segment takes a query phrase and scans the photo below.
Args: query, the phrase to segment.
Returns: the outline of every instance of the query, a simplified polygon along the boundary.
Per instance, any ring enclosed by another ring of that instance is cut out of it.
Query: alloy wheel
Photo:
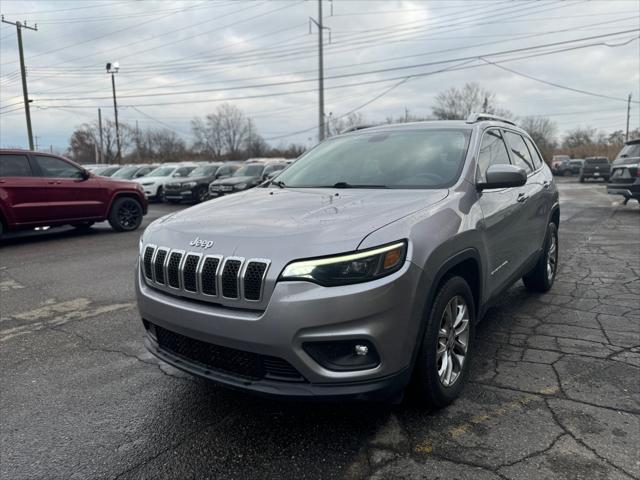
[[[467,354],[470,328],[469,321],[469,309],[463,297],[458,295],[450,299],[442,315],[440,328],[438,334],[438,342],[436,352],[436,356],[439,379],[443,386],[450,387],[456,382],[462,373],[464,364]]]
[[[553,279],[557,266],[557,261],[558,253],[556,236],[552,235],[550,239],[550,243],[547,256],[547,263],[546,268],[547,278],[550,283]]]
[[[140,206],[135,201],[126,201],[121,204],[118,209],[117,214],[118,221],[123,228],[127,229],[131,229],[137,227],[141,216]]]

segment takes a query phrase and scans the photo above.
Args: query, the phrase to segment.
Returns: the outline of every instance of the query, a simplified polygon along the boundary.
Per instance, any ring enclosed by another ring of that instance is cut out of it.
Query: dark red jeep
[[[115,231],[132,231],[139,227],[147,210],[147,201],[140,185],[134,182],[95,176],[79,165],[65,158],[50,154],[19,150],[2,150],[0,152],[0,235],[5,231],[25,229],[41,226],[56,226],[68,224],[78,228],[89,228],[93,223],[107,220]]]

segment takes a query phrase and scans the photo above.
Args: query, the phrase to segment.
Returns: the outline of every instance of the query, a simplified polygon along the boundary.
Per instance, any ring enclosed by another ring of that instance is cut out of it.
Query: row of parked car
[[[245,162],[238,161],[216,162],[189,162],[167,163],[160,165],[141,164],[122,166],[88,165],[87,169],[100,176],[132,180],[140,184],[147,199],[175,203],[184,202],[197,203],[224,195],[249,189],[274,176],[292,162],[283,158],[274,159],[251,159]]]
[[[554,175],[569,177],[577,174],[581,183],[588,179],[602,179],[608,182],[611,171],[611,165],[606,157],[588,157],[584,159],[572,159],[568,156],[564,155],[557,155],[553,157],[551,168]]]
[[[606,157],[588,157],[584,159],[573,159],[565,155],[557,155],[552,158],[551,169],[554,175],[567,176],[579,175],[580,182],[584,182],[589,179],[603,179],[607,184],[607,190],[609,194],[623,196],[625,205],[631,198],[640,201],[640,138],[626,141],[624,146],[611,164]]]

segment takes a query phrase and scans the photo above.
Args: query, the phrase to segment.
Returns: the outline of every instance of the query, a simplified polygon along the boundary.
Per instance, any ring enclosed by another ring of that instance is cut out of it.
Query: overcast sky
[[[317,85],[317,29],[309,35],[309,17],[318,17],[318,1],[209,1],[1,0],[0,11],[7,20],[38,24],[38,31],[23,30],[33,129],[41,148],[64,150],[75,126],[96,119],[99,106],[104,118],[113,118],[110,77],[105,73],[105,62],[120,62],[120,70],[116,77],[120,120],[143,127],[170,128],[190,143],[190,119],[212,112],[223,100],[234,104],[255,120],[260,133],[273,144],[295,142],[311,145],[317,141],[318,102]],[[325,31],[325,110],[337,118],[357,109],[371,123],[405,113],[429,116],[436,93],[474,80],[497,94],[498,105],[517,116],[544,115],[556,121],[560,134],[578,126],[592,126],[606,132],[625,128],[627,95],[632,92],[631,129],[640,126],[640,0],[562,1],[473,1],[327,0],[323,3]],[[0,27],[0,146],[27,146],[15,27],[3,23]],[[581,91],[576,92],[534,80],[526,76]]]

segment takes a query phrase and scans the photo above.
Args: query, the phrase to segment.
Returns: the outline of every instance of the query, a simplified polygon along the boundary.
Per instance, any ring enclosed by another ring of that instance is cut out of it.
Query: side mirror
[[[172,176],[176,178],[182,177],[182,174],[180,173],[174,173]]]
[[[496,164],[488,167],[486,174],[486,181],[477,185],[480,190],[499,188],[504,188],[517,187],[525,185],[527,180],[527,173],[523,168],[512,165],[502,164]]]
[[[80,177],[82,180],[86,180],[90,178],[91,176],[90,172],[87,170],[84,169],[80,171]]]

